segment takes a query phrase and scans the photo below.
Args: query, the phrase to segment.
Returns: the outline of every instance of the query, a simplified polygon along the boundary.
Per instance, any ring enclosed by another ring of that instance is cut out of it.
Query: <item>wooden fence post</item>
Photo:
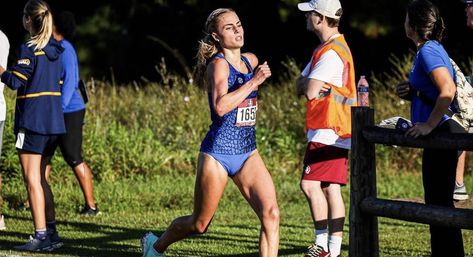
[[[350,205],[349,222],[350,226],[349,231],[349,257],[379,257],[378,225],[376,216],[364,214],[360,208],[361,202],[367,197],[376,197],[376,174],[375,145],[366,141],[362,134],[362,129],[367,126],[373,126],[374,122],[374,110],[367,107],[352,107],[352,142],[350,164]]]

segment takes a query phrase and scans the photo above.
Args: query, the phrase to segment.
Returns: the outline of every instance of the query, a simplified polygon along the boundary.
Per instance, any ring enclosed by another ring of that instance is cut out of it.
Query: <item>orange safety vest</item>
[[[333,129],[337,135],[343,138],[351,138],[351,106],[357,106],[356,90],[353,59],[349,48],[342,34],[314,50],[310,70],[312,71],[319,58],[326,52],[333,49],[340,57],[343,62],[344,67],[343,72],[343,87],[338,87],[331,84],[331,93],[327,96],[317,99],[317,98],[307,101],[306,106],[307,110],[306,115],[306,130],[310,129],[314,130],[319,129]]]

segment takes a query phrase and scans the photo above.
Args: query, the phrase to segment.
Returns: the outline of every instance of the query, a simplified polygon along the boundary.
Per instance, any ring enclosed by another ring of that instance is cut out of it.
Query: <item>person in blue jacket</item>
[[[55,39],[51,37],[53,22],[51,11],[47,3],[42,0],[29,0],[26,4],[23,11],[23,25],[32,37],[25,44],[21,45],[19,58],[14,66],[7,71],[0,66],[1,81],[10,88],[17,91],[15,113],[14,132],[16,136],[16,146],[23,171],[23,176],[26,183],[35,230],[34,234],[24,245],[16,246],[15,250],[32,251],[49,251],[62,246],[62,242],[58,235],[56,227],[53,195],[45,177],[46,164],[53,153],[53,149],[57,136],[66,132],[62,108],[60,84],[62,73],[62,65],[60,56],[64,49],[60,45]]]
[[[53,33],[54,38],[60,43],[64,50],[61,56],[64,71],[63,75],[62,94],[62,107],[64,114],[64,119],[67,132],[58,138],[58,143],[64,159],[74,172],[78,180],[85,199],[85,204],[80,213],[84,215],[93,216],[100,213],[95,203],[93,192],[92,174],[88,166],[82,158],[82,148],[83,128],[85,112],[85,104],[83,98],[79,92],[78,86],[79,84],[79,71],[77,55],[73,46],[67,39],[71,39],[74,35],[75,31],[75,21],[72,13],[65,11],[56,16],[54,20]],[[48,179],[51,169],[51,165],[47,164],[46,177]]]

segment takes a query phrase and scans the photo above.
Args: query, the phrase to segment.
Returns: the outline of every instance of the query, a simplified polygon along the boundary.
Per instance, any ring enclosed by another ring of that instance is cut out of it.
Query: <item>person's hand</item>
[[[410,93],[410,84],[408,80],[397,85],[396,90],[397,95],[401,98],[407,100],[411,100],[409,99]]]
[[[426,123],[416,123],[415,125],[408,130],[407,131],[405,135],[408,136],[416,138],[420,136],[424,136],[430,134],[433,129],[434,128],[430,126]]]
[[[5,72],[5,68],[0,65],[0,76]]]
[[[330,91],[331,87],[331,86],[326,83],[324,83],[320,90],[320,92],[326,92]]]
[[[254,83],[257,85],[261,85],[265,80],[271,76],[271,71],[266,61],[264,63],[258,66],[252,79],[253,83]]]

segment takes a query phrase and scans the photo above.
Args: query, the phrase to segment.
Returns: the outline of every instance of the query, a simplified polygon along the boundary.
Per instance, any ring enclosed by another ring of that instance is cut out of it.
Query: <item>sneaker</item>
[[[464,184],[460,185],[456,182],[455,181],[455,186],[453,195],[453,199],[457,201],[467,200],[469,197],[467,193],[466,188]]]
[[[96,205],[96,208],[94,209],[89,206],[90,205],[85,204],[83,208],[80,212],[81,215],[88,216],[96,216],[100,214],[102,214],[101,213]]]
[[[4,220],[4,216],[2,215],[0,215],[0,230],[6,230],[6,226]]]
[[[305,253],[304,257],[330,257],[330,253],[324,250],[323,247],[315,244],[313,244],[309,246],[306,253]]]
[[[31,236],[30,236],[28,241],[25,245],[15,246],[14,249],[20,251],[51,251],[54,249],[51,244],[49,237],[48,238],[47,236],[45,240],[40,240]]]
[[[53,249],[57,249],[61,248],[64,244],[62,240],[59,236],[57,231],[54,232],[48,235],[50,239],[51,245]]]
[[[159,238],[151,232],[148,232],[142,237],[141,242],[141,246],[143,254],[143,256],[141,257],[165,257],[165,255],[156,251],[153,246],[155,243]]]

